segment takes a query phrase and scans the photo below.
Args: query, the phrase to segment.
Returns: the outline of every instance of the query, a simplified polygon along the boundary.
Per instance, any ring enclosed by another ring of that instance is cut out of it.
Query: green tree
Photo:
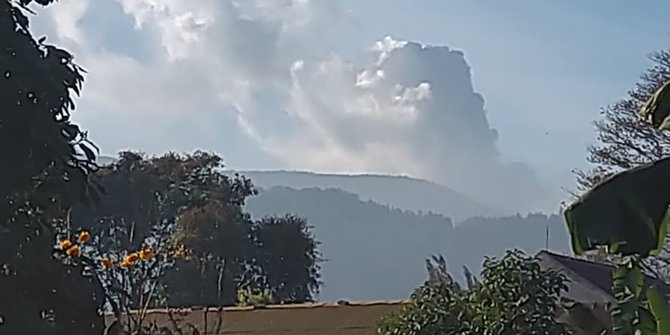
[[[533,258],[526,257],[519,251],[510,252],[502,259],[486,259],[483,266],[481,282],[476,288],[470,292],[469,302],[477,306],[489,306],[477,317],[482,321],[474,323],[476,335],[487,332],[495,334],[566,334],[566,327],[556,321],[561,294],[567,290],[565,276],[555,271],[541,269],[538,261]]]
[[[472,317],[470,309],[461,293],[453,287],[437,282],[429,281],[420,287],[412,294],[410,303],[400,311],[384,318],[380,323],[378,333],[385,335],[436,335],[467,334],[471,326],[468,322]]]
[[[239,289],[237,296],[237,305],[243,307],[261,305],[266,305],[276,303],[272,296],[269,290],[265,289],[265,290],[259,292],[255,292],[251,289]]]
[[[0,55],[0,80],[2,84],[0,95],[0,107],[2,111],[0,118],[0,156],[8,163],[1,166],[0,191],[0,222],[4,222],[19,207],[30,201],[33,206],[42,206],[57,195],[68,203],[78,200],[88,200],[87,194],[96,195],[95,190],[87,183],[90,172],[95,169],[95,156],[92,145],[87,139],[86,133],[70,120],[70,113],[74,109],[73,94],[79,93],[83,80],[82,69],[73,62],[73,57],[67,51],[45,43],[45,38],[36,41],[29,30],[27,8],[33,1],[29,0],[15,1],[2,0],[0,4],[0,37],[4,46]],[[53,1],[42,0],[34,2],[42,5],[47,5]]]
[[[0,168],[0,315],[3,320],[0,329],[1,333],[62,334],[82,334],[101,329],[103,320],[97,313],[101,298],[97,285],[91,277],[84,277],[70,264],[57,261],[52,256],[55,231],[65,223],[68,210],[74,202],[94,199],[101,190],[89,180],[95,168],[94,146],[87,140],[86,133],[70,120],[70,114],[74,108],[73,95],[79,93],[83,80],[82,69],[73,63],[73,57],[67,51],[45,43],[45,37],[35,40],[29,29],[28,6],[34,3],[45,6],[53,2],[49,0],[33,0],[11,1],[1,0],[0,5],[0,39],[3,45],[0,55],[0,111],[0,155],[5,163]]]
[[[560,295],[566,288],[566,278],[559,273],[541,269],[537,259],[524,256],[520,251],[510,251],[501,259],[485,259],[481,280],[465,290],[461,290],[452,280],[438,280],[445,275],[435,276],[412,294],[411,303],[398,312],[384,318],[380,324],[379,333],[384,335],[399,334],[415,335],[490,334],[510,335],[525,334],[569,334],[568,326],[557,321],[561,306]]]
[[[320,255],[317,249],[319,243],[315,239],[310,230],[305,219],[292,215],[287,215],[283,217],[266,217],[254,223],[253,233],[255,245],[254,264],[258,270],[252,285],[256,291],[268,289],[274,301],[285,303],[313,301],[318,293],[321,285],[320,276]]]
[[[217,295],[200,295],[198,290],[214,285],[213,293],[219,282],[217,276],[210,271],[217,266],[220,260],[216,256],[222,253],[237,253],[230,256],[233,261],[239,260],[238,256],[244,252],[244,244],[252,245],[247,232],[251,229],[250,219],[242,209],[245,197],[255,193],[248,180],[241,177],[229,178],[221,173],[221,159],[217,156],[202,152],[196,152],[191,155],[179,155],[172,153],[157,157],[148,158],[139,153],[123,152],[115,164],[101,168],[97,175],[106,189],[102,204],[95,208],[79,206],[72,210],[72,226],[89,230],[96,238],[93,242],[103,253],[118,254],[130,250],[137,250],[157,239],[156,233],[169,236],[171,244],[184,246],[191,251],[192,259],[175,263],[177,272],[165,276],[165,293],[174,299],[176,304],[199,304],[192,300],[179,301],[179,297],[212,298],[207,303],[215,304]],[[202,280],[198,285],[191,285],[196,277],[188,277],[198,274]],[[234,282],[230,276],[226,276],[226,285]],[[234,287],[229,294],[234,299],[236,291]]]
[[[176,262],[176,270],[169,273],[166,279],[170,304],[179,306],[198,305],[231,305],[235,303],[236,295],[239,288],[243,286],[252,279],[251,263],[254,250],[251,219],[237,207],[235,215],[231,215],[231,209],[220,203],[210,203],[202,207],[192,209],[179,216],[181,240],[187,248],[192,251],[192,258]],[[195,281],[199,285],[192,285]]]
[[[293,217],[262,220],[257,223],[243,209],[246,198],[256,193],[250,181],[242,176],[229,177],[223,173],[221,157],[203,152],[186,155],[169,154],[158,157],[146,157],[140,153],[124,152],[115,164],[101,168],[97,175],[106,192],[99,207],[93,208],[78,206],[72,211],[72,227],[90,230],[96,238],[93,242],[102,250],[114,255],[128,250],[136,250],[156,239],[155,232],[171,235],[171,243],[189,250],[188,257],[177,260],[166,273],[162,281],[162,288],[168,304],[177,306],[200,305],[234,305],[239,288],[248,288],[260,291],[268,288],[279,300],[311,300],[314,293],[319,291],[316,245],[303,220]],[[275,255],[283,255],[284,261],[273,264]],[[289,242],[295,245],[287,250],[284,245]]]

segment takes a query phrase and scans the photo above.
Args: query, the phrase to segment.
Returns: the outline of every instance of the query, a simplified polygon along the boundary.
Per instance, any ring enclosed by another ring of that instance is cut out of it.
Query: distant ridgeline
[[[405,298],[426,278],[425,259],[431,255],[440,253],[446,256],[451,273],[460,274],[463,264],[478,274],[485,256],[502,256],[506,249],[519,248],[532,255],[548,245],[551,251],[569,253],[569,238],[561,216],[538,214],[497,217],[500,212],[446,187],[429,181],[405,177],[370,175],[339,175],[284,171],[253,172],[239,172],[250,178],[261,191],[258,196],[247,200],[247,209],[256,219],[268,215],[296,214],[307,219],[321,245],[320,249],[326,261],[322,265],[322,277],[325,282],[320,298],[324,300],[380,300]],[[101,156],[98,160],[101,166],[113,162],[114,158]]]
[[[450,270],[455,274],[461,273],[462,266],[466,265],[475,273],[479,273],[484,256],[502,256],[506,249],[519,248],[532,255],[546,246],[549,229],[549,249],[558,252],[569,252],[569,238],[561,216],[537,214],[496,218],[473,217],[456,225],[448,218],[438,214],[418,214],[363,200],[355,194],[336,189],[305,188],[298,190],[286,187],[274,187],[261,192],[259,196],[249,199],[247,209],[256,217],[289,212],[305,217],[313,227],[317,239],[322,242],[320,249],[327,260],[323,265],[322,273],[325,284],[320,298],[324,300],[348,299],[355,300],[399,299],[407,297],[426,277],[425,259],[431,255],[441,253],[446,257]]]
[[[284,186],[299,189],[313,187],[325,189],[334,188],[356,194],[363,200],[371,200],[381,204],[387,204],[393,207],[414,211],[442,213],[458,221],[477,215],[494,216],[502,212],[448,187],[426,180],[401,176],[379,175],[359,175],[327,174],[293,171],[240,171],[239,173],[250,178],[257,187],[266,189],[276,186]]]
[[[266,189],[278,186],[283,186],[298,189],[314,187],[324,189],[333,188],[356,194],[363,200],[370,200],[393,207],[418,212],[430,212],[444,214],[457,221],[463,220],[475,216],[498,216],[501,211],[475,200],[464,194],[439,184],[426,180],[401,176],[377,175],[350,175],[328,174],[294,171],[235,171],[251,179],[257,188]],[[107,156],[98,156],[98,165],[106,165],[114,162],[116,158]],[[234,171],[226,171],[227,174],[232,175]]]

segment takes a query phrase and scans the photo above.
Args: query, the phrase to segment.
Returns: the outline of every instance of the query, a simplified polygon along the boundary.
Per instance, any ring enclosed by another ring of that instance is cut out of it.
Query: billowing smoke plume
[[[82,105],[95,116],[86,118],[91,129],[96,123],[105,125],[94,132],[107,148],[146,147],[155,142],[180,150],[187,143],[216,150],[218,142],[201,143],[205,140],[232,141],[236,138],[216,137],[222,115],[233,116],[237,126],[256,147],[296,169],[335,172],[403,173],[438,181],[505,210],[531,210],[546,204],[543,190],[531,171],[522,164],[503,164],[497,149],[497,131],[488,123],[484,97],[474,90],[469,66],[463,52],[444,46],[430,46],[384,37],[351,59],[337,52],[336,45],[347,36],[341,32],[356,28],[349,13],[332,0],[244,0],[135,0],[103,1],[63,0],[40,22],[45,31],[73,50],[90,73]],[[175,138],[175,127],[187,130]],[[140,133],[150,121],[154,129]],[[127,137],[119,136],[120,129],[126,129]]]

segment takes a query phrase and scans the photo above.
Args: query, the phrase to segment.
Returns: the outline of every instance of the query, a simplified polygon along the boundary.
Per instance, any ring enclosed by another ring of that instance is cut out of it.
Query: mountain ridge
[[[419,213],[426,212],[443,214],[458,222],[476,216],[497,216],[502,215],[501,211],[448,186],[443,185],[430,180],[402,175],[391,175],[370,173],[352,174],[325,173],[306,171],[280,169],[276,170],[247,170],[223,169],[224,173],[230,175],[238,173],[250,179],[256,188],[266,189],[278,186],[283,186],[298,189],[315,187],[322,189],[333,188],[356,194],[363,200],[370,200],[380,204]],[[116,159],[108,156],[99,156],[97,160],[100,165],[112,164]]]
[[[461,192],[429,180],[402,175],[364,174],[340,174],[285,170],[226,170],[230,173],[238,173],[251,179],[255,186],[259,188],[270,188],[276,186],[284,186],[296,189],[315,187],[323,189],[334,188],[359,195],[362,200],[371,200],[377,203],[415,212],[428,212],[439,213],[450,217],[456,221],[461,221],[473,216],[494,216],[502,214],[499,210],[470,197]]]
[[[295,189],[282,186],[261,189],[258,195],[248,199],[245,208],[256,219],[270,215],[294,214],[306,219],[320,245],[319,249],[326,261],[320,265],[325,284],[319,298],[325,300],[349,299],[354,300],[400,299],[405,297],[426,278],[425,259],[436,254],[444,254],[450,269],[458,275],[463,265],[479,274],[484,257],[502,257],[507,249],[519,248],[530,255],[544,249],[564,253],[569,252],[569,237],[561,215],[534,214],[505,216],[493,218],[473,217],[457,225],[449,217],[434,213],[420,213],[362,200],[356,194],[333,188],[329,189],[311,188]],[[546,238],[548,231],[550,239]]]

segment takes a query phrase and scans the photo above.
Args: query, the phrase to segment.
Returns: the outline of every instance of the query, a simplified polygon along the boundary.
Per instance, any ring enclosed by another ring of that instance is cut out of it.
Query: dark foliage
[[[608,246],[610,251],[626,256],[636,254],[646,257],[662,248],[666,230],[664,218],[670,201],[670,158],[668,158],[618,173],[605,179],[583,195],[566,209],[565,216],[572,238],[573,251],[579,256],[585,251],[592,251],[603,245]]]
[[[188,249],[192,250],[193,258],[187,261],[179,261],[175,270],[168,274],[165,281],[168,288],[169,301],[171,305],[183,306],[194,305],[227,305],[234,304],[237,291],[241,284],[250,279],[252,272],[247,271],[254,248],[251,234],[252,222],[236,204],[231,207],[215,202],[188,211],[179,216],[183,237],[184,244]],[[192,285],[195,281],[199,285]]]
[[[0,168],[0,277],[0,312],[3,322],[0,326],[0,333],[17,334],[89,334],[102,329],[102,319],[98,313],[101,297],[98,286],[73,267],[53,258],[54,232],[64,221],[70,206],[73,202],[95,200],[101,189],[89,179],[95,168],[95,148],[87,139],[86,133],[70,120],[70,113],[74,108],[73,95],[79,93],[83,79],[83,70],[73,63],[73,57],[67,51],[45,43],[45,37],[35,41],[29,30],[28,5],[34,1],[6,1],[0,2],[0,39],[4,45],[0,53],[0,155],[5,163]],[[54,1],[35,1],[38,5],[47,5]]]
[[[317,250],[318,244],[312,235],[305,219],[291,215],[281,217],[266,217],[255,223],[253,233],[256,244],[254,262],[260,272],[253,284],[255,290],[268,289],[274,301],[285,303],[312,301],[318,293],[321,284],[319,267],[320,255]]]
[[[83,276],[79,267],[53,258],[53,234],[43,228],[34,229],[27,227],[23,229],[15,227],[10,231],[2,232],[3,240],[14,240],[10,247],[2,248],[11,252],[2,255],[2,268],[0,272],[0,313],[4,321],[0,328],[1,334],[100,334],[104,326],[99,310],[103,302],[103,293],[99,285],[92,276]]]
[[[501,259],[487,259],[484,263],[481,281],[466,290],[462,290],[450,280],[430,280],[414,292],[411,298],[411,303],[400,311],[383,319],[380,324],[379,333],[385,335],[397,334],[412,335],[471,335],[479,334],[506,335],[529,334],[569,334],[567,326],[557,321],[560,293],[566,289],[566,278],[558,273],[541,269],[537,259],[526,257],[520,251],[509,252]]]
[[[35,41],[28,29],[28,19],[23,9],[14,5],[9,1],[0,1],[0,38],[5,46],[0,54],[0,111],[0,155],[8,164],[3,164],[0,182],[0,211],[0,221],[6,221],[8,216],[30,198],[34,206],[45,206],[41,203],[59,195],[67,204],[77,200],[87,201],[91,197],[95,197],[99,191],[87,182],[89,174],[95,168],[93,147],[79,127],[70,121],[70,113],[74,108],[73,93],[79,93],[83,80],[82,69],[72,62],[73,57],[67,51],[44,43],[44,38]]]
[[[98,176],[106,191],[101,206],[94,208],[79,206],[72,212],[72,226],[91,230],[101,249],[115,252],[138,249],[159,226],[173,235],[173,243],[180,244],[191,251],[189,258],[176,261],[174,268],[165,275],[164,282],[167,303],[174,306],[205,305],[234,305],[238,289],[245,288],[260,290],[270,287],[281,299],[309,301],[318,288],[318,268],[316,264],[316,244],[306,229],[305,223],[297,218],[271,220],[254,223],[243,209],[246,199],[256,193],[248,179],[240,176],[228,177],[222,173],[223,164],[218,156],[200,152],[189,155],[168,154],[160,157],[147,158],[139,153],[123,152],[116,163],[100,169]],[[280,238],[295,244],[294,254],[287,253],[282,243],[268,233],[271,228]],[[269,255],[285,255],[286,260],[278,267],[269,268]],[[268,223],[281,223],[287,223],[269,227]],[[311,262],[304,259],[311,256]]]
[[[520,251],[510,251],[501,259],[486,259],[483,266],[481,283],[469,292],[468,301],[475,306],[488,306],[476,312],[481,313],[480,317],[476,317],[473,326],[474,334],[567,334],[567,327],[556,320],[560,306],[560,297],[567,289],[565,276],[555,271],[541,269],[537,259],[524,256]]]

